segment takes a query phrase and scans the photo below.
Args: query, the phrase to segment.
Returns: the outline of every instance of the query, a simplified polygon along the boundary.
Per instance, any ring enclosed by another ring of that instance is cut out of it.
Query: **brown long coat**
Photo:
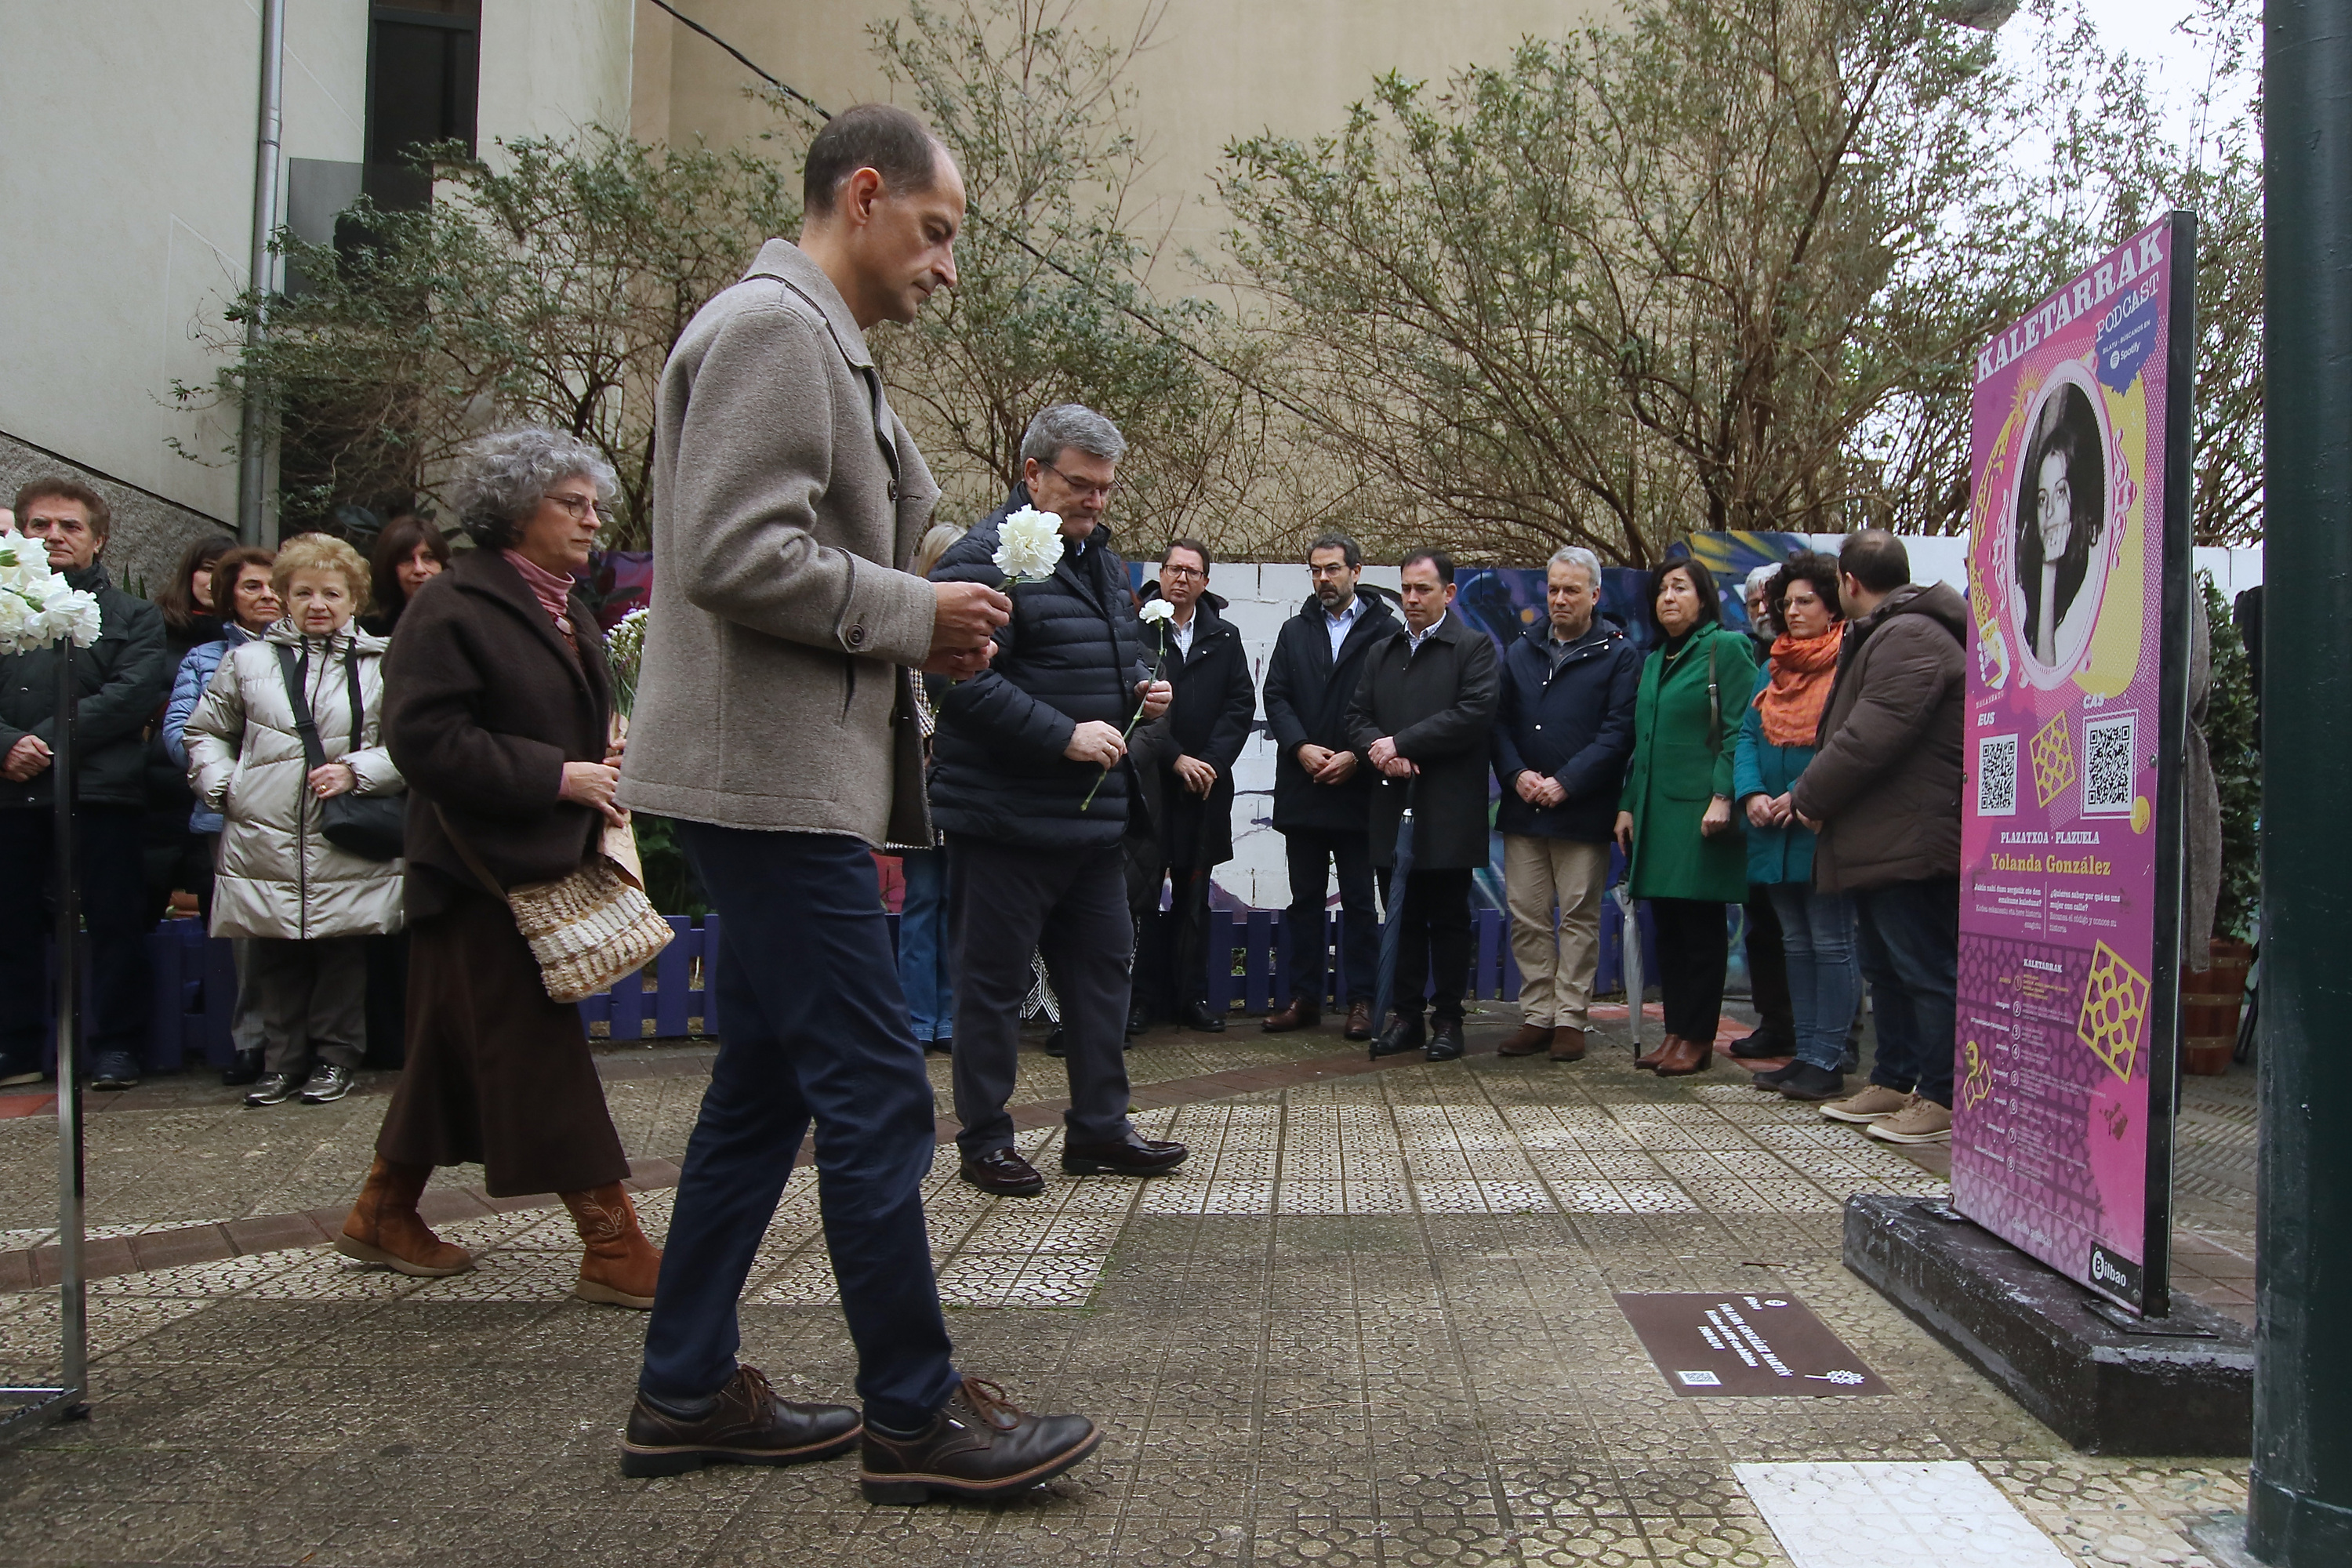
[[[610,724],[612,689],[593,610],[575,586],[569,617],[583,632],[576,658],[518,572],[495,550],[460,552],[444,573],[423,586],[403,615],[385,662],[385,742],[412,795],[406,823],[407,907],[412,921],[445,908],[449,882],[477,887],[435,815],[436,805],[505,886],[559,878],[582,864],[602,819],[588,807],[558,800],[565,762],[602,762]]]

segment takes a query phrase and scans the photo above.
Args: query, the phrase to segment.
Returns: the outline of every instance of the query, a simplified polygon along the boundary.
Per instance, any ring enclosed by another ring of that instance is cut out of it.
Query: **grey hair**
[[[1766,594],[1767,603],[1764,612],[1754,619],[1754,629],[1761,635],[1777,635],[1780,629],[1772,615],[1769,584],[1784,569],[1780,563],[1766,563],[1754,568],[1747,574],[1741,597],[1743,608],[1755,595],[1760,592]]]
[[[1602,589],[1602,569],[1597,554],[1587,548],[1570,545],[1561,547],[1553,553],[1546,565],[1568,564],[1580,568],[1587,574],[1592,589],[1597,595]]]
[[[1033,418],[1024,434],[1020,449],[1021,458],[1051,465],[1063,450],[1071,447],[1108,461],[1117,462],[1126,452],[1127,442],[1110,419],[1077,403],[1046,406]]]
[[[591,479],[600,500],[614,494],[617,480],[613,467],[593,446],[569,434],[543,426],[527,426],[497,432],[476,440],[466,448],[452,487],[452,501],[465,531],[480,546],[494,548],[511,543],[520,524],[530,517],[555,484],[577,476]]]

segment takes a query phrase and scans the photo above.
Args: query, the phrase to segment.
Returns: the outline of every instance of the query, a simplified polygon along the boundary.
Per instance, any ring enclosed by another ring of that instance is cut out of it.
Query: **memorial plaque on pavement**
[[[1614,1298],[1671,1388],[1684,1396],[1877,1394],[1888,1391],[1865,1363],[1795,1297],[1785,1295],[1726,1291],[1708,1293],[1621,1293]]]

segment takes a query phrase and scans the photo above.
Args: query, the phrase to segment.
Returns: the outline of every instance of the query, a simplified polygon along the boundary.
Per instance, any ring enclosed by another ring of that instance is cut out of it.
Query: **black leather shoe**
[[[1063,1029],[1057,1024],[1050,1032],[1042,1048],[1048,1057],[1059,1058],[1066,1058],[1066,1046]]]
[[[1809,1062],[1799,1061],[1793,1064],[1778,1085],[1778,1090],[1784,1097],[1801,1101],[1819,1102],[1840,1099],[1846,1093],[1843,1074],[1830,1071]]]
[[[1792,1061],[1779,1068],[1758,1072],[1752,1078],[1751,1086],[1760,1091],[1774,1092],[1801,1063]]]
[[[1181,1016],[1183,1026],[1189,1029],[1213,1033],[1223,1033],[1226,1027],[1226,1019],[1210,1008],[1205,1002],[1197,1002],[1187,1005],[1183,1010]]]
[[[1189,1156],[1189,1148],[1181,1142],[1148,1140],[1138,1137],[1123,1142],[1066,1142],[1061,1156],[1061,1168],[1068,1174],[1108,1174],[1139,1177],[1158,1176],[1171,1172]]]
[[[1423,1023],[1419,1014],[1391,1013],[1388,1028],[1370,1046],[1370,1057],[1375,1059],[1423,1049],[1427,1042]]]
[[[961,1163],[961,1179],[982,1191],[1000,1196],[1033,1196],[1042,1191],[1045,1182],[1042,1174],[1012,1147],[991,1150],[979,1156],[964,1155]]]
[[[239,1087],[254,1083],[262,1074],[264,1059],[262,1051],[236,1051],[230,1065],[221,1070],[220,1080],[224,1086]]]
[[[1459,1059],[1464,1053],[1463,1022],[1459,1018],[1441,1016],[1435,1019],[1433,1030],[1426,1049],[1426,1058],[1432,1062]]]
[[[1138,1003],[1131,1006],[1126,1021],[1125,1033],[1128,1037],[1134,1037],[1145,1032],[1149,1026],[1149,1011],[1145,1005]]]
[[[969,1375],[924,1431],[904,1438],[867,1428],[864,1435],[861,1488],[867,1501],[881,1504],[916,1504],[938,1495],[984,1502],[1026,1490],[1076,1466],[1096,1449],[1103,1435],[1091,1420],[1078,1415],[1037,1416],[1016,1408],[997,1384]]]
[[[1792,1054],[1793,1046],[1769,1028],[1760,1028],[1728,1047],[1728,1054],[1744,1060],[1751,1060],[1787,1057]]]
[[[676,1475],[715,1464],[788,1465],[828,1458],[847,1451],[861,1436],[862,1422],[856,1410],[841,1405],[794,1403],[780,1398],[759,1370],[742,1365],[716,1395],[710,1409],[695,1416],[680,1416],[653,1406],[640,1393],[628,1418],[621,1452],[621,1473],[635,1478]]]

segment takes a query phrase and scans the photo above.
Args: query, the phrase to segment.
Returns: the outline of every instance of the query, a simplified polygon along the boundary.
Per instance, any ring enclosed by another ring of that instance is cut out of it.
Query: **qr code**
[[[1980,739],[1978,751],[1977,812],[1979,816],[2014,816],[2017,806],[2019,736],[2013,733],[2002,736],[1990,736]]]
[[[1677,1371],[1676,1377],[1685,1386],[1721,1386],[1721,1380],[1718,1374],[1712,1371]]]
[[[2083,768],[2084,810],[2086,815],[2130,813],[2135,802],[2136,714],[2124,713],[2090,720],[2084,725],[2084,756]]]

